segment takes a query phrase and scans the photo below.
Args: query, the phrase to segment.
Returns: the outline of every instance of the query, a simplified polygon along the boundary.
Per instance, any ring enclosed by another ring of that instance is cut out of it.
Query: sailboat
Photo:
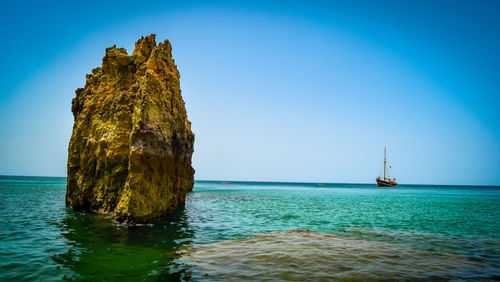
[[[379,175],[376,179],[376,181],[378,185],[378,187],[395,187],[398,185],[395,178],[390,179],[388,172],[387,166],[386,155],[386,147],[384,147],[384,176],[382,180],[380,176]],[[387,172],[387,178],[386,175],[386,170]]]

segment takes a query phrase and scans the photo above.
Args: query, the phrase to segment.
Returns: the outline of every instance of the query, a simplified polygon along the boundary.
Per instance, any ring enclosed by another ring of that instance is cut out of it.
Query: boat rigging
[[[383,180],[379,175],[376,179],[376,180],[378,187],[395,187],[398,185],[395,178],[390,179],[390,178],[388,174],[387,164],[386,157],[386,147],[384,147],[384,157]],[[386,175],[386,170],[387,172],[387,178]]]

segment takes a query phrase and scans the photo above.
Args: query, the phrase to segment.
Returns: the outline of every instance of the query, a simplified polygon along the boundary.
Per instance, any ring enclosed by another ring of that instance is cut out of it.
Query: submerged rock
[[[124,48],[108,47],[101,66],[93,69],[91,74],[87,74],[85,87],[76,90],[76,96],[72,102],[72,110],[74,117],[74,126],[68,150],[66,205],[75,210],[90,211],[114,215],[120,221],[137,222],[167,214],[184,205],[187,192],[192,190],[194,182],[194,170],[191,165],[194,137],[181,94],[179,79],[180,75],[171,54],[172,47],[168,40],[156,45],[155,35],[151,34],[138,40],[132,55],[128,55]]]
[[[177,265],[189,269],[191,280],[244,281],[349,281],[353,280],[370,281],[390,280],[398,281],[463,280],[488,280],[498,274],[493,265],[472,260],[465,256],[419,249],[380,242],[338,237],[328,234],[302,230],[290,230],[288,231],[276,231],[258,234],[245,239],[223,241],[207,244],[198,244],[181,247],[174,256]]]

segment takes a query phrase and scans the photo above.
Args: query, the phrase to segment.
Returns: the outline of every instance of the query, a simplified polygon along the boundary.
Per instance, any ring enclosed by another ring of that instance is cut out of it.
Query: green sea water
[[[64,202],[66,184],[64,178],[14,177],[2,176],[0,180],[0,281],[101,280],[148,281],[169,280],[280,280],[300,279],[304,280],[341,279],[433,279],[500,280],[500,187],[402,185],[397,188],[379,188],[371,184],[348,184],[224,182],[197,181],[193,190],[188,196],[185,208],[170,216],[139,225],[120,225],[111,218],[98,214],[75,212],[66,208]]]

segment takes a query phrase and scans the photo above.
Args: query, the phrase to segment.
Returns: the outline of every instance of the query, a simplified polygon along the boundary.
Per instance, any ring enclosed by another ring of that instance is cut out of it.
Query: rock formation
[[[74,126],[68,150],[66,205],[75,210],[90,211],[113,215],[121,222],[139,222],[170,213],[180,206],[184,205],[186,194],[192,189],[194,182],[194,170],[191,165],[194,138],[181,94],[179,79],[180,75],[171,54],[172,47],[168,40],[156,45],[155,34],[138,39],[132,55],[128,55],[124,48],[108,47],[101,66],[93,69],[91,74],[87,74],[85,87],[76,90],[76,96],[72,101],[72,110],[74,117]]]

